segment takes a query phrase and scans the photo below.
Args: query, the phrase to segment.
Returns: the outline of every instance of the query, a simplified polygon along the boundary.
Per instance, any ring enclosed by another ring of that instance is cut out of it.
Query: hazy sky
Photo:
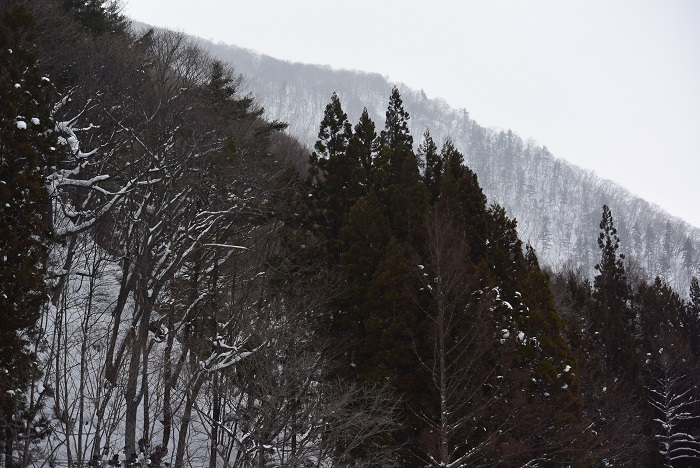
[[[694,0],[430,0],[355,0],[340,2],[329,0],[245,0],[125,0],[125,14],[146,23],[180,30],[209,39],[248,48],[280,59],[376,72],[426,92],[429,97],[441,97],[454,107],[464,107],[479,124],[513,130],[525,139],[533,138],[550,149],[554,155],[593,170],[700,228],[700,21],[700,1]]]

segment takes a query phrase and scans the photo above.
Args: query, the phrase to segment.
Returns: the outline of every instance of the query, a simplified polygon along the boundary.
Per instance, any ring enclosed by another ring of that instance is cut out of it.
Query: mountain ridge
[[[413,89],[400,82],[391,82],[380,73],[287,61],[241,47],[190,36],[192,40],[219,59],[232,65],[244,78],[248,90],[264,108],[267,118],[289,122],[288,132],[308,147],[313,147],[324,108],[333,92],[337,93],[351,122],[356,122],[365,106],[379,128],[383,123],[383,115],[391,88],[395,85],[400,89],[405,107],[411,116],[410,127],[417,147],[426,128],[438,145],[449,138],[465,156],[465,161],[476,173],[489,200],[503,206],[510,216],[518,220],[518,230],[522,238],[534,247],[545,264],[556,269],[565,265],[582,269],[592,277],[598,252],[596,237],[600,207],[605,203],[612,208],[630,266],[651,278],[658,276],[666,280],[682,294],[687,294],[691,278],[700,272],[700,229],[681,218],[670,214],[657,205],[636,195],[616,182],[551,154],[547,148],[532,139],[525,141],[513,131],[479,125],[464,108],[453,108],[444,99],[428,97],[423,90]]]

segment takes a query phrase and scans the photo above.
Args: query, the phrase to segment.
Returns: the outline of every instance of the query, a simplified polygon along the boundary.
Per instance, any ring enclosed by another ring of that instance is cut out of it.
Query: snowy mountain
[[[622,248],[630,262],[651,277],[661,276],[682,293],[687,293],[691,278],[700,272],[700,229],[672,216],[653,204],[633,194],[613,181],[602,179],[591,171],[581,168],[553,155],[543,146],[531,141],[524,141],[514,131],[483,127],[470,117],[468,110],[451,108],[444,100],[427,97],[424,92],[399,85],[406,110],[411,114],[411,129],[416,146],[427,128],[439,144],[448,138],[465,154],[467,164],[478,174],[479,181],[490,201],[501,204],[518,221],[520,238],[531,243],[544,263],[555,268],[568,261],[592,273],[599,254],[596,241],[600,211],[603,204],[611,206],[622,242]],[[289,122],[289,132],[311,148],[315,141],[324,108],[333,92],[337,93],[350,120],[356,122],[365,106],[379,128],[383,125],[387,99],[393,84],[380,74],[346,70],[336,70],[323,66],[287,62],[234,46],[213,43],[199,39],[199,43],[217,57],[232,64],[246,78],[248,89],[265,108],[267,118]]]

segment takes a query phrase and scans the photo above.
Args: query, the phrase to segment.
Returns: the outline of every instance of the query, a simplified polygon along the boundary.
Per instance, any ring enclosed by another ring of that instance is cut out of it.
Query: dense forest
[[[590,242],[597,246],[591,265],[566,264],[555,270],[540,264],[536,247],[520,239],[517,222],[500,205],[488,200],[480,184],[483,171],[509,171],[504,165],[471,166],[459,146],[449,139],[434,140],[429,130],[414,136],[399,87],[388,90],[383,123],[376,123],[367,109],[352,121],[335,92],[325,102],[312,151],[285,132],[288,123],[269,119],[255,98],[245,91],[245,77],[178,32],[152,29],[134,32],[114,1],[30,0],[0,3],[0,319],[0,466],[172,466],[176,467],[517,466],[699,466],[700,455],[700,285],[694,276],[682,292],[625,259],[627,242],[608,204],[589,207],[597,213]]]

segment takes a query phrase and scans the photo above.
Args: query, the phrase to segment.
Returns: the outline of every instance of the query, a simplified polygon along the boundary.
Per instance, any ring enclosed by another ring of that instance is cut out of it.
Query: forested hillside
[[[695,277],[682,295],[660,278],[647,277],[626,260],[616,212],[604,204],[590,208],[591,263],[548,273],[505,209],[487,199],[476,171],[456,144],[411,131],[412,115],[399,88],[387,88],[378,121],[367,110],[349,118],[340,94],[330,93],[320,108],[312,150],[283,132],[287,123],[268,118],[235,69],[214,58],[180,32],[150,29],[134,33],[111,1],[4,2],[0,8],[0,266],[0,465],[7,467],[126,466],[222,467],[695,466],[700,460],[700,285]],[[492,174],[510,169],[489,164]]]
[[[594,273],[591,267],[597,255],[595,239],[600,206],[607,204],[615,210],[618,229],[625,242],[624,249],[628,259],[652,277],[660,276],[681,291],[687,291],[692,277],[700,274],[700,229],[670,216],[654,205],[630,193],[618,185],[556,157],[543,146],[533,141],[525,141],[517,135],[517,129],[507,130],[483,128],[463,109],[454,109],[441,99],[430,99],[421,91],[413,90],[399,84],[405,107],[412,116],[410,127],[412,134],[419,136],[428,129],[434,140],[440,144],[448,137],[464,155],[466,163],[475,171],[488,198],[504,206],[510,215],[519,221],[519,235],[535,247],[541,260],[547,265],[557,268],[564,262],[572,262]],[[373,120],[381,121],[386,97],[392,86],[385,78],[377,74],[286,62],[237,47],[198,40],[200,44],[222,60],[229,61],[246,77],[248,88],[265,108],[267,116],[289,122],[289,132],[311,148],[315,140],[322,107],[332,92],[338,93],[351,120],[358,119],[364,106]]]

